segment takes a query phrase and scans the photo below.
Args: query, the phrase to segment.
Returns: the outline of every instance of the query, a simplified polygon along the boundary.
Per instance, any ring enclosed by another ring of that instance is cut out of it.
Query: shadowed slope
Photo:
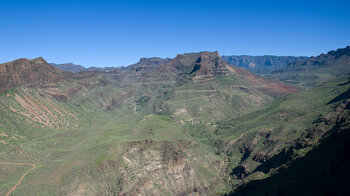
[[[349,125],[350,119],[349,113],[350,105],[349,99],[347,103],[347,110],[338,112],[345,112],[329,132],[325,134],[319,145],[305,155],[305,156],[290,163],[277,170],[272,176],[266,179],[249,182],[228,195],[236,196],[237,195],[346,195],[350,193],[350,182],[349,178],[350,172],[350,160],[349,156],[350,150],[350,129]]]

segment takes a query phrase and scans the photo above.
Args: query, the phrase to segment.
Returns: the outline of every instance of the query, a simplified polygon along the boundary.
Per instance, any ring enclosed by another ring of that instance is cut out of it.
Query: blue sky
[[[260,1],[254,0],[229,1],[225,0],[127,0],[121,1],[97,0],[0,0],[0,63],[20,58],[34,58],[40,56],[44,57],[48,62],[62,63],[69,62],[86,66],[125,66],[136,62],[142,57],[174,57],[180,53],[218,50],[223,55],[238,55],[242,54],[255,55],[315,55],[350,45],[350,1],[328,0],[309,1],[269,0]]]

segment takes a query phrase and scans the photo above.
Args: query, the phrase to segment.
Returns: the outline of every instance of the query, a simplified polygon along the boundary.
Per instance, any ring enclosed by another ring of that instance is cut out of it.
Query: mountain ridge
[[[77,65],[72,63],[62,63],[64,64],[49,63],[53,66],[59,69],[70,72],[75,73],[81,72],[84,71],[101,71],[105,72],[112,71],[117,68],[115,67],[89,67],[87,68],[81,65]]]

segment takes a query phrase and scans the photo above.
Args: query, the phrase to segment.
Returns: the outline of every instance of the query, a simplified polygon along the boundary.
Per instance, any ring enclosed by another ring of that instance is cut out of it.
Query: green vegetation
[[[348,142],[350,138],[349,125],[345,122],[340,121],[328,132],[320,142],[320,144],[308,152],[301,158],[289,163],[285,167],[281,168],[270,177],[262,180],[253,181],[239,188],[235,191],[230,193],[229,195],[296,195],[300,194],[307,195],[343,195],[350,192],[349,188],[350,162],[348,156],[350,147]],[[349,119],[349,112],[343,116]]]
[[[131,195],[140,193],[162,195],[210,194],[229,193],[250,181],[274,178],[277,172],[302,157],[307,157],[318,148],[323,148],[322,143],[328,134],[334,135],[334,126],[344,129],[346,123],[339,124],[341,118],[348,122],[349,76],[341,76],[320,85],[312,89],[284,95],[289,92],[294,92],[296,88],[256,76],[244,71],[229,67],[222,61],[217,53],[183,54],[172,60],[157,59],[147,60],[126,69],[109,72],[83,72],[72,74],[61,80],[32,86],[21,85],[2,92],[0,96],[0,162],[23,163],[36,165],[32,170],[29,165],[0,165],[0,186],[1,194],[8,192],[25,172],[29,171],[11,195]],[[146,67],[150,61],[154,63],[151,67]],[[189,74],[195,65],[197,69]],[[161,63],[169,63],[159,68]]]

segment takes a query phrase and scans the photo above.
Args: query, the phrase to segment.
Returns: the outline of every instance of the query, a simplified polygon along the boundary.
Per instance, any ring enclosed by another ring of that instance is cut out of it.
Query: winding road
[[[36,168],[36,164],[32,163],[24,163],[8,162],[0,162],[0,164],[16,165],[29,165],[33,167],[30,169],[22,175],[20,179],[9,191],[6,195],[6,196],[10,196],[10,195],[20,184],[28,173],[32,170]]]

